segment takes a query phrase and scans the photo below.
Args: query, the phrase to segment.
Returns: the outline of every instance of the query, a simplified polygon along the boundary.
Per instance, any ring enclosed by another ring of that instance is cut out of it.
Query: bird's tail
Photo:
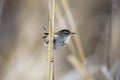
[[[47,38],[48,34],[49,35],[47,26],[44,25],[43,27],[44,31],[44,36],[40,38],[43,39]]]

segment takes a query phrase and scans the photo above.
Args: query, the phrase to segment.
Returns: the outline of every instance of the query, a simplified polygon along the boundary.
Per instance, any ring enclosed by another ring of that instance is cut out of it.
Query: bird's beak
[[[70,33],[73,34],[78,34],[76,33],[72,32],[74,33]]]

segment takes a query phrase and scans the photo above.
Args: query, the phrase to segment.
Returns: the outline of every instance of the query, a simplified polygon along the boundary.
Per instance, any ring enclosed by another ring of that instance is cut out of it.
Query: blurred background
[[[61,29],[68,29],[73,32],[77,32],[77,35],[73,36],[69,44],[58,50],[56,50],[54,55],[55,57],[55,80],[89,80],[89,76],[96,80],[120,80],[120,64],[119,60],[120,54],[120,26],[120,0],[56,0],[55,13],[55,33]],[[43,26],[45,25],[48,26],[48,0],[0,0],[0,80],[47,80],[48,56],[48,49],[44,45],[43,41],[41,38],[44,34]]]

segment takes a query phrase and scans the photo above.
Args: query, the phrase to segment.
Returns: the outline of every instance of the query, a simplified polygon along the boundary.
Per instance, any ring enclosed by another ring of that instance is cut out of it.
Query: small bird
[[[54,34],[53,45],[54,46],[53,49],[58,49],[62,47],[67,44],[70,40],[70,39],[73,34],[77,34],[76,33],[70,32],[70,31],[66,29],[63,29],[59,31]],[[46,35],[43,37],[41,37],[45,40],[44,41],[45,46],[48,46],[49,42],[49,34],[46,27],[45,26],[43,27],[45,32],[44,34]]]

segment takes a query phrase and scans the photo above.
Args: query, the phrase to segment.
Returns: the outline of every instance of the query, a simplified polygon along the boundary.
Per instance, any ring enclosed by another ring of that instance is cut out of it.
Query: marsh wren
[[[70,31],[66,29],[63,29],[59,31],[54,34],[53,45],[54,47],[52,48],[56,49],[60,48],[67,44],[70,40],[70,39],[73,34],[77,34],[76,33],[70,32]],[[45,26],[43,27],[45,32],[44,34],[46,35],[43,37],[45,46],[48,46],[49,42],[49,34],[46,27]]]

